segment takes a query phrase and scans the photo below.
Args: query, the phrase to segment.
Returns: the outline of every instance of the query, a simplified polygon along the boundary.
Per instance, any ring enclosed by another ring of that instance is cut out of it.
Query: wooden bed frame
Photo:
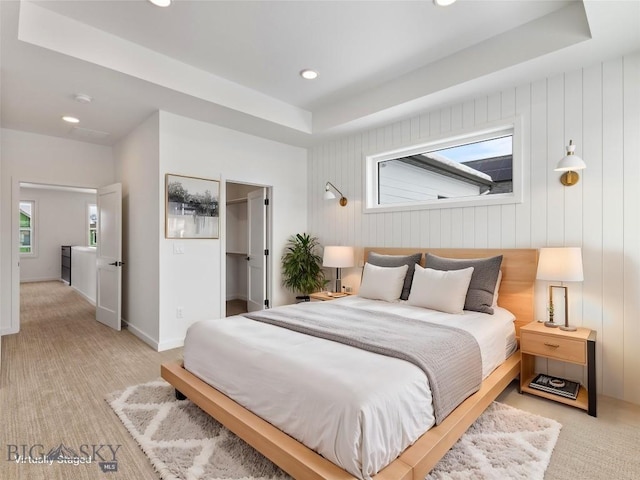
[[[189,399],[293,477],[300,480],[356,480],[353,476],[221,393],[186,370],[179,364],[162,364],[161,376]],[[469,397],[452,412],[441,424],[430,429],[395,460],[373,477],[376,480],[422,480],[426,475],[509,383],[519,375],[521,357],[519,349],[484,380],[479,391]],[[503,275],[499,293],[499,304],[516,314],[516,332],[519,337],[519,327],[533,321],[533,305],[534,283],[537,265],[538,251],[534,249],[430,249],[408,248],[365,248],[364,255],[365,260],[369,251],[400,255],[427,251],[439,256],[453,258],[481,258],[503,254],[502,269]]]

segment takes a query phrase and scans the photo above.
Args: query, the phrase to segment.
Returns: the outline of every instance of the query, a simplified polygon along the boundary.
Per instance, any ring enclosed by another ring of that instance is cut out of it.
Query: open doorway
[[[18,299],[22,284],[38,282],[62,282],[76,290],[91,304],[95,305],[96,292],[95,287],[95,221],[91,221],[95,215],[96,189],[71,187],[36,183],[20,182],[18,186],[18,215],[19,243],[18,247],[19,263]],[[71,262],[72,255],[74,268],[72,277]]]
[[[80,188],[20,182],[19,187],[19,223],[20,283],[60,280],[74,286],[90,301],[95,303],[95,287],[86,284],[85,272],[79,272],[78,278],[71,278],[70,265],[63,259],[71,254],[70,248],[80,247],[84,249],[95,246],[95,220],[96,190],[89,188]],[[96,254],[89,248],[89,253]]]
[[[111,275],[114,270],[119,272],[122,265],[120,224],[121,220],[121,184],[113,184],[100,189],[26,182],[15,179],[12,182],[11,207],[11,320],[5,334],[19,333],[20,327],[20,284],[29,282],[66,281],[67,285],[75,288],[93,306],[97,306],[95,319],[120,331],[121,285],[121,274]],[[76,274],[74,266],[79,266],[83,257],[88,270]],[[103,197],[112,193],[117,201],[105,201]],[[109,322],[103,321],[106,315],[99,315],[103,311],[108,313]],[[108,222],[101,221],[103,214],[107,214]],[[78,249],[79,254],[74,256],[74,249]]]
[[[268,210],[270,193],[270,187],[228,181],[225,185],[226,191],[226,317],[269,307],[270,288],[269,279],[270,264],[269,259],[270,217]]]

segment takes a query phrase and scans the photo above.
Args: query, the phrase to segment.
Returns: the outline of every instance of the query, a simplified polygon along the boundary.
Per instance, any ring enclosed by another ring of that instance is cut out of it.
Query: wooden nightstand
[[[347,296],[351,294],[343,293],[320,292],[316,292],[318,293],[313,293],[308,296],[313,300],[320,301],[328,301]]]
[[[596,332],[587,328],[579,328],[574,332],[563,331],[558,328],[545,327],[543,323],[534,322],[520,328],[520,348],[522,353],[520,383],[520,391],[532,394],[586,410],[590,416],[597,416],[596,411],[597,402],[596,391],[596,357],[595,352]],[[535,357],[542,357],[587,366],[588,387],[581,386],[576,400],[549,393],[531,388],[529,384],[535,377]]]

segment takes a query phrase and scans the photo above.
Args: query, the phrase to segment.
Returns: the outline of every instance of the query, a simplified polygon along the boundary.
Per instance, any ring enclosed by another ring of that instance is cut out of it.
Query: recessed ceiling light
[[[433,3],[437,6],[448,6],[453,4],[457,0],[433,0]]]
[[[80,103],[86,104],[91,103],[92,99],[93,98],[88,95],[84,94],[75,94],[73,98],[74,98],[74,100]]]
[[[149,2],[159,7],[166,7],[170,6],[171,2],[171,0],[149,0]]]
[[[80,122],[81,121],[77,118],[72,116],[63,116],[62,119],[63,120],[66,122],[75,124]]]
[[[314,79],[318,77],[318,72],[315,71],[310,69],[305,69],[301,71],[300,72],[300,76],[305,79],[310,80]]]

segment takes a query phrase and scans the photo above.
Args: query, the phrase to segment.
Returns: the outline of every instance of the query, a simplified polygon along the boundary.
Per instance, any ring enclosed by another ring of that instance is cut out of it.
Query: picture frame
[[[172,174],[165,174],[165,239],[219,239],[219,212],[220,184],[218,180]]]

